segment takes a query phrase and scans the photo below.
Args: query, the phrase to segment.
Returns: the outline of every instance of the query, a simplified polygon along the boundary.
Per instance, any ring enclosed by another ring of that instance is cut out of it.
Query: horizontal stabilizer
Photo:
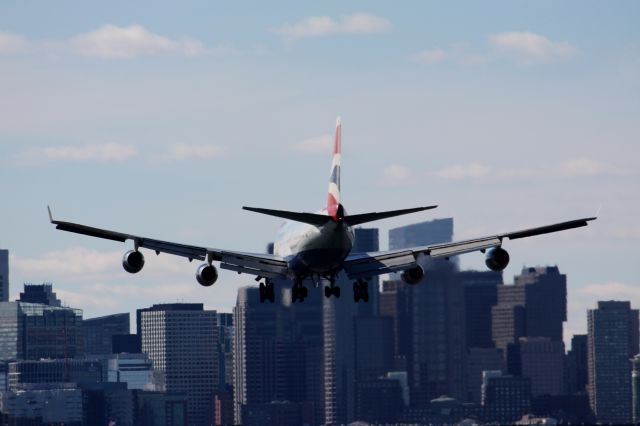
[[[352,215],[345,216],[344,220],[348,225],[353,226],[382,219],[403,215],[417,212],[436,208],[437,204],[433,206],[420,207],[414,208],[397,210],[382,212],[376,212]]]
[[[286,211],[251,207],[244,206],[243,209],[246,210],[263,214],[283,218],[289,220],[306,223],[317,226],[321,226],[332,220],[331,216],[318,214]]]

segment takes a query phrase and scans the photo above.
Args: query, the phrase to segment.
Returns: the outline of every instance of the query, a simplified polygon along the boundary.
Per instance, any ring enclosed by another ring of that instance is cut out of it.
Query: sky
[[[341,115],[343,140],[342,198],[350,213],[439,204],[439,209],[378,222],[384,248],[388,229],[433,218],[454,217],[456,240],[596,215],[600,217],[586,228],[505,243],[512,260],[504,275],[508,284],[523,266],[557,265],[568,278],[568,316],[564,337],[586,332],[586,310],[601,300],[629,300],[640,308],[640,25],[640,3],[633,1],[444,2],[420,1],[398,4],[379,1],[269,2],[155,2],[7,1],[0,3],[0,245],[10,251],[11,295],[16,298],[24,282],[51,282],[65,304],[84,309],[85,318],[128,311],[162,302],[203,302],[208,308],[231,311],[239,287],[253,283],[253,278],[224,271],[214,288],[201,288],[194,279],[197,263],[147,252],[145,269],[131,276],[121,268],[121,255],[132,246],[57,231],[47,222],[46,205],[51,204],[55,218],[171,241],[218,248],[262,252],[277,230],[279,220],[240,210],[243,205],[313,212],[324,205],[331,161],[331,138],[336,117]],[[461,256],[462,268],[486,270],[480,252]]]

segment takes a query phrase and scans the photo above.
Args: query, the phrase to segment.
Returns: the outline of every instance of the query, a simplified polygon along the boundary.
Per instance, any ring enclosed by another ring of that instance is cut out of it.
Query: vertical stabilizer
[[[336,123],[335,137],[331,170],[327,201],[327,211],[330,216],[336,217],[340,208],[341,201],[340,192],[340,178],[341,156],[341,118],[338,116]]]

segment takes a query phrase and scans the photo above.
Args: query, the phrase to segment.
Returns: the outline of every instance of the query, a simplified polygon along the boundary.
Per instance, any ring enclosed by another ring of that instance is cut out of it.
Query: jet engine
[[[424,276],[424,269],[418,264],[416,267],[406,270],[401,274],[401,278],[406,284],[414,285],[420,282]]]
[[[199,284],[207,287],[213,285],[217,281],[218,277],[218,272],[214,265],[206,264],[206,263],[201,265],[198,269],[196,274],[196,278]]]
[[[486,254],[485,263],[490,270],[495,271],[500,271],[504,270],[507,266],[509,262],[510,258],[508,252],[500,247],[495,247],[488,250]]]
[[[136,250],[130,250],[125,253],[123,257],[122,262],[123,267],[127,272],[132,273],[137,273],[141,271],[144,265],[145,261],[144,257],[142,253]]]

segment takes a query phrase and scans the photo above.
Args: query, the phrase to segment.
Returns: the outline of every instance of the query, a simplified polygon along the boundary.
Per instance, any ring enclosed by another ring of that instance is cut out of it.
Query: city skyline
[[[634,264],[640,236],[638,225],[638,111],[639,30],[634,22],[639,6],[634,1],[607,5],[579,2],[544,2],[524,8],[506,3],[494,6],[417,4],[402,10],[378,2],[332,3],[307,7],[293,3],[278,12],[256,2],[251,18],[238,8],[194,3],[191,11],[178,6],[152,5],[157,14],[149,16],[150,3],[91,6],[71,2],[61,5],[3,4],[0,9],[0,90],[7,95],[0,98],[0,199],[6,200],[0,245],[11,251],[11,301],[23,282],[53,281],[61,299],[95,316],[134,309],[133,305],[186,300],[230,313],[238,287],[251,281],[226,272],[212,289],[201,289],[194,280],[194,264],[164,256],[147,256],[149,267],[138,276],[130,277],[119,266],[124,248],[62,235],[49,228],[44,207],[50,202],[58,215],[86,223],[173,240],[259,251],[272,239],[279,221],[238,213],[244,201],[275,208],[314,210],[323,202],[330,138],[327,129],[339,112],[344,118],[344,201],[352,213],[420,202],[439,204],[439,210],[416,217],[379,222],[383,248],[388,229],[423,220],[454,217],[458,239],[592,214],[604,205],[595,226],[511,246],[512,263],[505,273],[506,283],[525,265],[558,265],[568,277],[569,321],[565,337],[587,330],[583,312],[599,299],[622,299],[640,305],[640,288]],[[484,270],[482,255],[460,257],[462,268]],[[272,193],[286,182],[291,196]]]

